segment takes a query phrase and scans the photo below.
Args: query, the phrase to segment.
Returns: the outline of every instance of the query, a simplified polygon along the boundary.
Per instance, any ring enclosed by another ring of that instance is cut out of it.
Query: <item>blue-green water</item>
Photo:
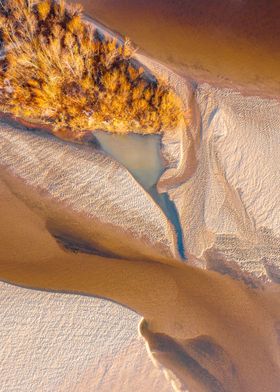
[[[110,155],[128,169],[134,177],[153,198],[163,211],[167,217],[173,224],[177,234],[177,244],[179,252],[182,258],[185,258],[184,253],[184,248],[182,236],[182,231],[177,211],[175,205],[169,198],[167,193],[159,194],[156,188],[156,184],[164,169],[164,163],[160,153],[161,139],[160,135],[140,135],[136,134],[122,135],[115,135],[102,131],[98,131],[94,133],[103,151]]]

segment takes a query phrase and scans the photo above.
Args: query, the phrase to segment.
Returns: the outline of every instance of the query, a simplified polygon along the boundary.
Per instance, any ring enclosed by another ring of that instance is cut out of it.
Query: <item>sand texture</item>
[[[162,154],[167,163],[167,169],[158,181],[157,187],[160,192],[167,192],[177,207],[183,231],[184,244],[190,260],[197,266],[229,274],[235,278],[243,279],[251,284],[260,282],[279,282],[280,272],[280,166],[278,157],[280,153],[280,104],[278,100],[244,95],[233,90],[216,88],[207,84],[200,84],[194,87],[189,80],[175,74],[165,67],[140,54],[139,59],[155,72],[160,73],[175,89],[185,103],[186,110],[191,120],[188,127],[179,127],[175,133],[166,133],[162,140]]]
[[[176,243],[176,236],[173,228],[161,210],[147,193],[141,188],[128,171],[103,153],[93,148],[89,147],[65,143],[48,135],[25,132],[21,129],[15,129],[10,125],[2,123],[0,131],[1,153],[0,163],[2,167],[12,172],[14,177],[26,184],[29,189],[35,189],[43,196],[44,202],[39,202],[38,209],[39,214],[46,216],[49,228],[55,236],[74,237],[80,237],[87,247],[93,249],[97,246],[101,250],[115,256],[127,256],[131,258],[150,257],[161,254],[168,256],[177,256]],[[74,222],[79,216],[79,224]],[[19,195],[21,190],[15,190]],[[57,219],[59,213],[62,219]],[[95,225],[89,225],[93,220]]]
[[[10,170],[8,174],[1,171],[4,181],[1,185],[1,250],[0,259],[1,279],[21,286],[74,293],[82,293],[110,299],[126,306],[144,317],[140,330],[155,361],[168,370],[168,379],[177,390],[210,391],[243,391],[250,392],[277,391],[279,383],[279,324],[280,320],[279,288],[253,290],[242,283],[212,272],[195,269],[179,261],[160,257],[146,261],[132,259],[110,258],[102,252],[89,252],[79,237],[72,234],[71,241],[55,237],[47,224],[48,216],[44,211],[45,196],[34,190],[30,193],[30,185],[15,178]],[[25,355],[29,358],[36,354],[36,350],[24,350],[17,358],[19,366]],[[13,326],[6,311],[2,322]],[[21,309],[27,309],[29,301],[26,296]],[[69,365],[66,359],[61,365],[66,373]],[[9,349],[4,354],[4,359],[14,355]],[[63,313],[64,326],[69,321],[68,314]],[[119,356],[120,364],[132,357]],[[46,300],[46,311],[51,311],[50,300]],[[107,357],[108,366],[119,366]],[[68,192],[69,197],[76,192],[73,186]],[[53,222],[59,224],[61,215],[57,215]],[[146,385],[146,375],[142,383],[138,378],[139,385]],[[102,349],[95,340],[97,353]],[[151,382],[164,382],[151,377]],[[145,362],[139,358],[141,369]],[[10,377],[11,383],[16,382],[15,377]],[[3,303],[10,300],[4,295]],[[55,205],[59,202],[53,199],[51,204]],[[116,390],[123,390],[118,383]],[[37,135],[32,135],[33,144]],[[114,376],[108,382],[112,385]],[[99,370],[95,368],[99,380]],[[73,223],[69,220],[70,229]],[[41,157],[41,165],[45,158]]]
[[[201,139],[196,154],[197,167],[194,173],[186,179],[174,181],[177,173],[165,173],[165,177],[171,177],[169,195],[176,205],[180,216],[184,234],[185,247],[191,255],[202,259],[201,266],[205,264],[207,268],[218,270],[222,273],[229,273],[237,277],[244,271],[244,277],[249,274],[263,281],[279,281],[280,253],[280,166],[279,162],[280,130],[280,105],[278,101],[262,99],[255,97],[245,97],[229,90],[219,90],[208,85],[201,85],[196,89],[195,96],[202,119],[199,131]],[[181,149],[181,154],[187,156],[183,160],[187,165],[193,161],[187,150]],[[175,156],[169,162],[174,163]],[[179,159],[177,166],[180,172]],[[167,154],[165,159],[170,159]]]
[[[61,142],[57,139],[3,125],[1,136],[1,184],[0,188],[1,228],[1,279],[14,280],[3,271],[20,261],[22,273],[26,263],[40,269],[48,268],[48,262],[52,259],[59,264],[57,252],[75,255],[79,249],[84,255],[97,254],[111,255],[117,259],[122,255],[134,258],[154,258],[156,254],[177,255],[174,230],[161,211],[125,169],[101,152],[94,149]],[[170,391],[170,386],[161,372],[154,368],[138,335],[137,328],[140,317],[117,305],[94,298],[73,297],[30,291],[3,284],[1,288],[1,337],[3,343],[0,355],[3,375],[0,390],[37,391],[84,391],[90,386],[93,390],[106,391],[114,385],[115,391],[130,391],[133,384],[139,391],[154,390]],[[27,286],[33,286],[31,274],[28,267],[26,273],[31,279]],[[115,182],[114,192],[107,184]],[[45,287],[41,280],[35,287]],[[143,213],[150,209],[149,218]],[[19,280],[24,284],[25,277]],[[140,376],[135,380],[135,373]]]
[[[25,287],[18,288],[2,283],[3,316],[0,331],[10,329],[11,346],[3,345],[5,391],[18,388],[22,380],[32,380],[36,371],[34,366],[23,366],[24,362],[38,362],[38,387],[56,391],[87,390],[89,384],[95,390],[132,390],[168,391],[171,385],[176,391],[209,392],[278,392],[280,383],[279,337],[280,333],[279,265],[280,207],[279,123],[280,107],[278,100],[264,97],[279,94],[279,54],[274,52],[276,40],[270,29],[277,33],[275,3],[258,14],[260,7],[248,20],[248,9],[252,9],[252,1],[231,2],[230,11],[223,12],[223,2],[215,1],[216,7],[206,6],[197,14],[196,4],[186,1],[175,7],[172,1],[153,2],[148,8],[145,1],[84,1],[86,10],[111,28],[129,36],[144,50],[179,72],[179,77],[166,67],[138,53],[138,58],[168,81],[183,99],[190,122],[187,128],[182,124],[172,133],[165,134],[162,140],[162,151],[167,167],[157,185],[160,192],[168,192],[178,211],[188,260],[184,262],[179,258],[175,230],[157,204],[124,167],[94,147],[70,144],[40,133],[27,131],[10,123],[0,123],[0,206],[1,226],[0,276],[3,281]],[[79,328],[82,342],[68,352],[59,344],[60,338],[73,341],[76,330],[70,321],[78,317],[75,306],[85,310],[84,318],[96,323],[94,328],[105,332],[102,336],[87,332],[88,324],[84,321]],[[139,348],[135,328],[141,317],[139,331],[153,360],[165,373],[169,384],[165,383],[161,373],[149,367],[150,361]],[[42,327],[50,330],[39,336],[48,341],[51,348],[48,355],[39,345],[36,327],[42,318]],[[134,311],[137,315],[102,300],[80,297],[76,293],[105,298]],[[46,305],[38,319],[28,308],[32,302],[37,307],[41,301]],[[16,329],[23,321],[22,311],[31,317],[29,327]],[[22,375],[10,377],[13,362]],[[24,336],[32,325],[35,331],[31,341]],[[52,355],[61,356],[61,368],[52,362]],[[26,288],[42,289],[58,293],[37,293]],[[103,320],[97,313],[105,306],[107,313]],[[42,381],[42,371],[47,368],[50,378]],[[42,315],[56,308],[57,316]],[[23,338],[16,348],[16,333]],[[75,366],[70,355],[77,357]]]
[[[67,295],[30,290],[1,283],[0,298],[1,331],[0,338],[1,380],[0,391],[29,392],[65,392],[98,391],[105,392],[109,390],[129,392],[135,388],[139,391],[144,392],[148,390],[169,392],[173,391],[170,384],[152,364],[147,355],[146,349],[136,332],[139,318],[136,314],[118,305],[108,301],[83,296]]]

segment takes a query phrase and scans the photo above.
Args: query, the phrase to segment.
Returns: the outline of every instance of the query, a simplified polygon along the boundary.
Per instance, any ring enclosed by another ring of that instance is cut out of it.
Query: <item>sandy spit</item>
[[[84,184],[87,177],[94,182],[91,170],[87,169],[84,176],[79,162],[95,166],[98,158],[92,159],[88,152],[41,135],[10,130],[8,126],[2,126],[2,151],[7,151],[0,156],[3,163],[1,174],[1,238],[0,271],[1,279],[22,286],[57,291],[81,293],[102,297],[124,305],[144,317],[140,330],[154,359],[168,369],[168,377],[179,390],[210,391],[243,391],[250,392],[277,391],[280,380],[279,363],[279,324],[280,320],[279,291],[252,290],[240,283],[212,272],[195,269],[180,262],[151,254],[149,260],[146,252],[140,259],[140,250],[137,257],[129,258],[129,251],[124,259],[120,257],[120,252],[111,236],[120,230],[109,228],[105,242],[97,241],[91,233],[80,233],[75,225],[84,228],[83,216],[79,213],[89,206],[82,201],[75,203],[76,209],[70,217],[67,212],[71,205],[63,209],[64,215],[59,213],[57,196],[53,195],[50,204],[45,203],[50,194],[41,191],[42,186],[58,192],[65,201],[76,197],[79,184]],[[80,174],[73,185],[72,171],[66,176],[62,165],[56,167],[56,156],[50,148],[56,149],[59,162],[67,163],[67,154],[75,154],[74,163]],[[59,190],[59,182],[51,181],[52,174],[66,185],[67,179],[71,184],[64,193]],[[95,227],[95,218],[89,215],[90,228]],[[48,169],[45,176],[38,170],[45,165]],[[109,258],[108,249],[113,249],[117,256]],[[106,179],[108,188],[117,176]],[[94,201],[98,202],[99,193],[95,193]],[[63,230],[59,225],[62,219]],[[82,160],[86,154],[87,160]]]
[[[99,250],[117,257],[122,256],[133,258],[152,258],[161,254],[167,256],[177,257],[176,240],[176,235],[171,223],[167,219],[162,211],[125,168],[100,151],[90,147],[66,143],[48,135],[16,129],[10,125],[2,123],[0,130],[1,156],[0,161],[2,168],[13,174],[13,178],[23,181],[29,190],[36,189],[41,198],[36,207],[38,214],[45,217],[48,228],[52,234],[58,237],[80,238],[87,247]],[[28,204],[28,199],[14,181],[12,190]],[[95,225],[90,224],[93,220]]]
[[[162,152],[168,168],[158,181],[157,187],[160,192],[167,192],[177,208],[183,230],[184,245],[190,261],[195,265],[228,274],[235,278],[242,279],[248,283],[258,285],[258,282],[279,282],[280,278],[280,166],[278,157],[280,153],[280,105],[278,100],[251,96],[244,96],[239,92],[228,89],[222,89],[206,84],[192,85],[190,81],[173,73],[167,68],[145,56],[139,54],[138,58],[157,74],[161,74],[176,91],[185,103],[186,112],[190,119],[188,127],[183,124],[174,132],[166,133],[162,140]]]
[[[159,208],[123,168],[103,154],[55,140],[48,136],[17,130],[3,124],[0,129],[1,157],[1,228],[0,276],[5,281],[28,287],[98,296],[121,304],[133,310],[143,317],[139,330],[154,361],[163,366],[174,388],[181,391],[278,392],[280,380],[279,333],[280,320],[279,287],[272,284],[264,288],[258,283],[279,281],[277,252],[279,232],[278,167],[276,163],[279,143],[279,107],[276,101],[242,96],[230,90],[213,88],[205,84],[196,86],[171,76],[195,119],[189,129],[181,128],[163,140],[163,152],[170,167],[159,183],[159,189],[167,190],[177,206],[184,232],[184,239],[190,262],[214,271],[199,270],[178,261],[174,231]],[[247,88],[247,93],[260,92],[272,96],[279,88],[279,57],[275,55],[265,62],[269,47],[261,43],[248,52],[254,37],[244,32],[234,41],[229,30],[223,35],[220,30],[212,34],[201,24],[182,26],[171,12],[163,19],[145,8],[133,19],[136,9],[121,1],[109,13],[110,0],[91,3],[100,20],[123,33],[127,33],[144,49],[186,75],[226,86],[233,82],[236,88]],[[159,20],[156,30],[151,30],[153,20]],[[217,37],[221,51],[217,62]],[[229,274],[241,282],[213,271]],[[165,21],[172,27],[172,35]],[[120,6],[124,3],[128,13]],[[256,161],[255,154],[262,158]]]
[[[12,127],[6,123],[1,129],[1,165],[0,202],[1,216],[0,279],[11,281],[4,271],[18,259],[22,266],[26,263],[40,269],[48,269],[48,261],[53,259],[56,263],[62,254],[79,255],[101,254],[113,257],[115,261],[124,256],[135,260],[154,259],[162,254],[177,257],[177,242],[173,227],[160,209],[126,169],[94,147],[68,144],[51,136]],[[56,306],[51,294],[21,289],[1,284],[1,335],[4,339],[0,354],[2,365],[2,387],[14,390],[20,386],[20,391],[52,390],[58,392],[87,390],[86,385],[105,391],[108,386],[115,385],[116,390],[128,391],[137,384],[139,391],[158,390],[169,392],[171,387],[160,371],[154,368],[138,335],[137,328],[140,316],[115,304],[96,298],[88,298],[80,316],[79,331],[70,321],[78,317],[80,311],[77,307],[81,299],[74,300],[62,294],[55,294],[60,305]],[[120,356],[101,354],[107,347],[114,349]],[[73,281],[81,279],[73,273]],[[35,288],[45,288],[40,282]],[[43,339],[45,343],[42,348],[39,342]],[[56,356],[60,358],[59,364],[55,362]],[[93,330],[88,331],[89,321]],[[77,339],[75,333],[82,337]]]
[[[48,290],[81,293],[102,297],[118,302],[142,315],[145,319],[140,328],[154,359],[169,370],[169,378],[180,390],[209,391],[267,391],[276,392],[280,381],[279,362],[279,324],[280,320],[279,291],[252,290],[240,283],[212,272],[195,269],[177,261],[164,259],[146,261],[110,258],[86,253],[82,249],[73,251],[61,246],[48,230],[45,217],[36,212],[38,200],[30,197],[28,205],[13,192],[1,185],[1,239],[0,272],[2,280],[27,287],[43,288]],[[22,184],[22,189],[28,191],[27,186]]]

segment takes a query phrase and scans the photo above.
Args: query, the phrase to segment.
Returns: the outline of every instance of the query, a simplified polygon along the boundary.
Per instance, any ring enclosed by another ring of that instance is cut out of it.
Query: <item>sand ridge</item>
[[[4,168],[1,172],[1,225],[2,250],[0,257],[0,272],[3,280],[28,287],[100,296],[124,305],[144,317],[139,329],[154,359],[166,368],[173,383],[178,390],[213,391],[276,392],[279,388],[279,321],[279,286],[270,284],[263,287],[261,282],[279,281],[277,253],[280,245],[277,241],[279,217],[277,149],[279,142],[279,105],[277,101],[243,96],[235,92],[203,84],[190,86],[182,77],[176,86],[186,90],[186,102],[194,102],[193,111],[199,110],[203,122],[195,124],[193,129],[181,129],[171,138],[164,139],[163,153],[170,166],[159,185],[168,190],[177,207],[181,220],[186,248],[194,264],[228,275],[197,269],[175,260],[176,246],[172,231],[153,203],[147,213],[148,199],[133,182],[132,188],[140,199],[136,204],[123,194],[124,188],[112,200],[110,193],[99,188],[90,206],[83,198],[93,181],[94,185],[101,179],[90,177],[90,171],[78,165],[80,160],[86,167],[96,165],[107,184],[115,181],[125,187],[130,180],[119,165],[96,153],[96,163],[86,149],[58,142],[42,135],[20,132],[3,125],[1,141],[6,153],[1,157]],[[168,62],[181,71],[190,70],[189,75],[204,79],[210,73],[217,82],[217,76],[211,67],[209,72],[191,72],[192,67],[180,69],[179,52],[189,56],[190,50],[181,50],[180,43],[174,46],[178,56],[171,59],[172,53],[155,44],[150,31],[137,31],[143,42],[151,42],[150,50],[163,61]],[[257,71],[263,72],[263,80],[257,80],[256,87],[265,94],[274,94],[278,85],[278,79],[271,84],[267,78],[278,59],[274,56],[267,66],[260,65]],[[245,67],[244,73],[233,69],[227,77],[252,92],[252,82]],[[134,210],[134,218],[122,229],[123,203],[128,215]],[[125,32],[126,14],[120,20],[115,16],[116,25],[123,26],[120,31]],[[141,247],[144,235],[140,228],[149,228],[145,249]],[[80,213],[79,209],[94,211],[87,221]],[[112,205],[117,214],[113,215],[115,233],[109,223]],[[256,160],[248,151],[253,146],[262,159]],[[183,165],[191,161],[195,164],[188,173]],[[238,50],[227,58],[241,60]],[[59,162],[68,157],[68,164],[64,171]],[[172,48],[177,32],[176,28],[167,49]],[[59,198],[63,199],[67,209],[60,209]],[[101,216],[104,222],[98,226],[95,216]],[[95,208],[94,203],[99,197],[102,203]],[[32,175],[35,162],[37,176]],[[255,63],[253,55],[247,64]],[[245,53],[249,47],[243,40]],[[61,193],[60,184],[64,185],[65,191]],[[221,46],[225,49],[227,36]],[[226,79],[218,80],[227,86]],[[255,48],[258,56],[262,48]],[[73,173],[79,167],[77,178]],[[48,175],[43,178],[46,166]],[[236,49],[241,41],[236,40]],[[111,201],[106,206],[106,197]]]
[[[280,111],[279,100],[250,96],[243,96],[240,92],[203,84],[194,85],[189,78],[180,77],[161,64],[139,54],[138,58],[154,72],[161,74],[175,90],[184,103],[186,112],[190,119],[188,125],[179,127],[176,132],[165,134],[162,139],[162,153],[166,163],[167,169],[158,181],[157,187],[160,192],[167,192],[177,208],[183,230],[185,248],[190,260],[197,266],[216,270],[257,285],[258,278],[261,282],[279,281],[280,218],[279,180],[280,168],[278,162],[280,125],[279,121]]]
[[[87,146],[83,147],[65,143],[47,135],[42,135],[20,130],[16,130],[7,124],[1,126],[1,165],[12,171],[14,176],[21,179],[32,188],[37,189],[40,193],[45,195],[45,206],[38,206],[39,214],[49,215],[48,222],[51,227],[53,218],[57,223],[57,231],[63,231],[63,225],[68,225],[67,232],[71,238],[71,231],[67,219],[74,215],[72,229],[76,236],[81,236],[85,241],[97,243],[101,249],[107,246],[106,242],[110,243],[110,253],[121,255],[129,255],[136,258],[145,255],[162,254],[177,257],[176,240],[176,235],[171,223],[167,219],[162,211],[125,168],[100,151]],[[75,214],[80,217],[79,225],[75,219]],[[87,224],[93,220],[96,222],[94,226]],[[60,202],[53,204],[53,199]],[[56,206],[55,213],[52,206]],[[61,214],[61,221],[57,218]],[[80,225],[83,218],[84,224]]]
[[[279,303],[279,291],[253,290],[241,283],[212,272],[195,269],[184,264],[159,258],[158,262],[109,258],[109,257],[70,251],[60,246],[47,229],[42,218],[34,210],[34,203],[27,205],[1,184],[1,214],[2,218],[1,233],[2,244],[0,258],[0,266],[1,278],[8,282],[29,287],[74,293],[82,293],[106,298],[120,303],[142,315],[146,321],[141,329],[153,356],[169,370],[183,384],[201,384],[201,391],[211,391],[211,383],[221,384],[226,391],[226,380],[231,379],[231,367],[219,369],[215,366],[216,360],[209,351],[208,357],[199,352],[199,345],[193,346],[192,339],[207,336],[206,342],[212,342],[212,351],[220,353],[219,357],[228,358],[227,362],[233,364],[240,388],[231,390],[252,391],[276,391],[279,384],[279,349],[278,345],[279,333],[277,326],[280,322]],[[204,381],[197,378],[201,371],[206,375]]]
[[[117,258],[85,252],[83,248],[74,251],[60,244],[46,225],[48,214],[38,214],[38,206],[44,210],[45,196],[34,190],[30,192],[30,185],[16,179],[11,171],[3,176],[3,169],[0,176],[5,180],[1,184],[1,238],[0,269],[1,279],[21,286],[73,293],[80,293],[106,298],[121,304],[135,311],[144,317],[146,321],[142,323],[141,330],[153,357],[167,369],[171,378],[181,391],[185,389],[184,385],[199,391],[213,391],[213,385],[218,385],[221,391],[226,390],[227,381],[232,379],[232,369],[234,368],[234,379],[231,383],[233,391],[260,392],[264,390],[275,392],[279,384],[279,324],[280,320],[279,305],[279,288],[253,290],[242,283],[212,272],[195,269],[179,261],[155,256],[149,260]],[[222,369],[217,365],[223,358],[227,358]],[[24,193],[29,199],[28,203],[21,198]],[[75,188],[71,187],[68,196],[76,192]],[[210,350],[207,355],[203,353],[210,344]],[[32,142],[34,146],[34,138],[39,135],[32,135]],[[58,224],[62,216],[57,215]],[[71,240],[80,240],[74,236]],[[53,199],[52,204],[58,203]],[[67,222],[71,226],[72,220]],[[236,383],[241,387],[235,387]]]

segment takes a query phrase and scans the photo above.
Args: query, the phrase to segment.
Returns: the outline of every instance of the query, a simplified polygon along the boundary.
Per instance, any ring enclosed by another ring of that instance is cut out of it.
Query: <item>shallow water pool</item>
[[[101,149],[127,168],[134,177],[153,198],[173,224],[177,234],[177,244],[180,255],[184,258],[184,250],[182,236],[182,231],[177,211],[173,202],[171,201],[166,193],[159,194],[156,187],[157,181],[165,169],[164,162],[161,153],[161,135],[140,135],[136,134],[120,135],[112,134],[102,131],[96,131],[94,134],[100,144]]]

